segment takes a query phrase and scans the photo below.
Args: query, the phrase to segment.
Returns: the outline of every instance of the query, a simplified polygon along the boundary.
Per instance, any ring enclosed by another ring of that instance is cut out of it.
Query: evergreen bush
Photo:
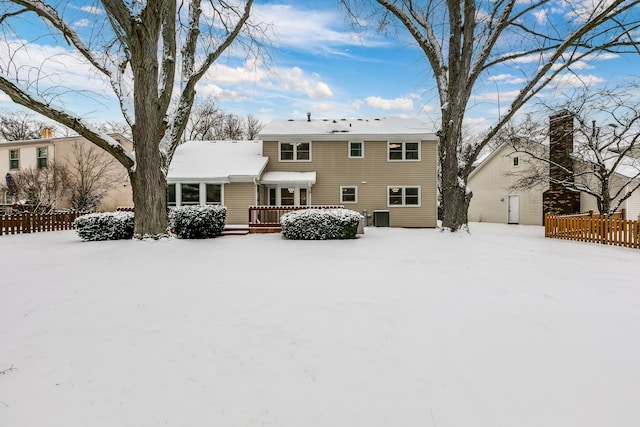
[[[362,217],[361,213],[346,209],[304,209],[306,210],[293,211],[283,215],[281,219],[282,235],[285,239],[300,240],[355,239],[356,238],[359,223]]]
[[[179,238],[184,239],[202,239],[215,237],[221,234],[225,226],[226,214],[226,207],[218,205],[208,205],[206,206],[184,206],[171,209],[169,215],[169,225],[174,234]]]
[[[79,237],[85,241],[98,241],[109,240],[132,239],[134,231],[134,212],[107,212],[105,213],[93,213],[80,216],[74,220],[74,226]]]

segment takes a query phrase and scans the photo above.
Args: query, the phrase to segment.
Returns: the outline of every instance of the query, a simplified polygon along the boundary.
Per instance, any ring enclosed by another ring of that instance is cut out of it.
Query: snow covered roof
[[[291,172],[271,171],[264,174],[261,180],[261,183],[266,184],[309,184],[313,185],[316,181],[316,172]]]
[[[385,119],[334,119],[292,120],[273,120],[264,127],[260,134],[260,138],[265,140],[280,136],[304,136],[325,137],[329,136],[334,140],[336,135],[364,136],[401,135],[419,135],[423,138],[436,140],[436,136],[426,124],[416,119],[399,119],[395,118]]]
[[[183,182],[189,180],[220,183],[231,182],[249,182],[259,178],[267,164],[269,158],[262,156],[262,141],[189,141],[177,147],[169,169],[167,178],[168,182]]]

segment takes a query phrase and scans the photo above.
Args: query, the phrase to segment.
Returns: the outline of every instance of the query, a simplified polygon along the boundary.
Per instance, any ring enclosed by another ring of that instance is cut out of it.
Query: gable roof
[[[262,157],[262,141],[256,140],[254,141],[189,141],[178,146],[170,165],[167,177],[167,182],[183,182],[191,180],[199,182],[226,183],[231,182],[250,182],[260,177],[268,162],[268,157]]]
[[[305,136],[312,136],[316,139],[335,139],[340,135],[344,135],[345,139],[395,135],[410,135],[419,136],[424,139],[436,139],[436,135],[421,121],[414,119],[406,119],[340,119],[286,120],[273,120],[264,127],[260,133],[260,138],[264,140],[276,139],[280,137]]]

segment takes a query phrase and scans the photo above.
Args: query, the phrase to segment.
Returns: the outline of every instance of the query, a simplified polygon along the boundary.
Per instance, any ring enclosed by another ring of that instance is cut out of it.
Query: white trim
[[[8,149],[9,159],[9,170],[19,170],[20,168],[20,148],[16,148],[14,149],[10,148]],[[12,161],[17,161],[17,168],[12,168],[11,165]],[[17,153],[17,157],[14,159],[12,159],[11,155],[12,151]]]
[[[387,162],[417,162],[421,161],[421,145],[422,141],[410,140],[388,140],[387,143]],[[402,159],[391,159],[390,156],[391,151],[390,150],[390,144],[402,144]],[[410,144],[408,143],[413,143],[418,144],[417,150],[418,158],[416,159],[407,159],[406,156],[407,153],[406,148],[406,144]]]
[[[297,140],[299,141],[278,141],[278,156],[279,162],[312,162],[312,141],[303,141]],[[298,155],[297,148],[297,144],[309,144],[309,159],[301,160],[297,159]],[[282,144],[287,144],[292,145],[293,149],[293,160],[282,160],[282,154],[281,148]]]
[[[346,186],[340,186],[340,191],[339,196],[340,204],[357,204],[358,202],[358,186],[352,185],[348,185]],[[355,190],[355,201],[344,201],[342,197],[343,195],[343,189],[345,189],[346,188],[354,188]]]
[[[421,207],[421,185],[392,185],[387,187],[386,193],[387,203],[387,207],[398,207],[417,208]],[[418,204],[406,204],[406,188],[418,188]],[[402,204],[391,204],[389,194],[391,188],[397,188],[401,189]]]
[[[210,182],[204,182],[202,181],[198,182],[191,180],[181,182],[168,182],[167,185],[174,184],[175,186],[175,197],[176,207],[185,206],[207,206],[206,195],[206,185],[221,185],[220,194],[220,198],[221,200],[219,204],[224,206],[224,197],[225,185],[224,183]],[[197,205],[195,204],[183,205],[182,200],[182,184],[194,185],[198,185],[198,201]],[[211,205],[217,204],[219,203],[208,203]]]
[[[365,152],[364,150],[365,146],[364,141],[360,140],[351,140],[347,142],[348,156],[348,158],[353,159],[363,159],[365,156]],[[359,156],[352,156],[351,151],[351,144],[360,144],[361,148],[361,155]]]

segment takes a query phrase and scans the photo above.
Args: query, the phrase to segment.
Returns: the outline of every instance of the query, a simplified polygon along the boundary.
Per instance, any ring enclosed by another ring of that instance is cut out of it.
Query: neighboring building
[[[574,176],[569,176],[566,171],[582,167],[586,164],[577,159],[573,151],[573,118],[561,113],[550,117],[550,146],[537,145],[538,157],[550,157],[553,163],[563,166],[549,168],[549,164],[533,158],[524,152],[518,151],[509,143],[504,143],[483,160],[469,176],[468,185],[473,193],[468,212],[468,221],[532,225],[543,225],[544,213],[559,214],[569,214],[591,211],[598,212],[597,203],[595,197],[586,193],[573,191],[558,184],[539,184],[531,188],[523,189],[516,189],[515,184],[522,176],[526,176],[528,168],[546,167],[555,180],[573,180]],[[636,219],[640,213],[640,190],[636,190],[620,207],[626,210],[627,219]],[[622,182],[627,180],[620,174],[611,178],[612,188],[620,188]],[[579,179],[589,179],[587,175]]]
[[[483,160],[471,173],[468,179],[468,186],[473,193],[468,210],[468,221],[473,222],[482,222],[533,225],[543,225],[543,192],[548,189],[548,185],[525,190],[514,190],[513,187],[519,178],[518,172],[530,165],[532,160],[528,155],[516,152],[510,144],[504,143]]]
[[[413,120],[392,119],[360,120],[311,120],[309,116],[307,120],[277,120],[266,125],[260,135],[262,141],[189,142],[178,147],[168,173],[170,205],[220,203],[227,206],[228,224],[246,224],[248,220],[248,209],[250,205],[283,206],[340,205],[362,213],[366,211],[370,219],[375,214],[383,213],[391,227],[437,227],[437,191],[436,136],[426,131],[420,122]]]
[[[104,197],[99,209],[103,211],[113,211],[119,206],[133,206],[132,193],[126,170],[109,154],[81,136],[64,137],[54,138],[50,129],[43,129],[40,139],[0,142],[0,176],[4,180],[8,173],[12,175],[21,170],[32,168],[43,168],[49,166],[52,161],[77,164],[74,145],[86,150],[92,148],[114,164],[112,175],[113,186]],[[111,134],[110,136],[122,144],[127,151],[132,151],[133,145],[130,140],[119,134]],[[13,202],[7,191],[0,191],[0,204],[9,204]],[[56,208],[61,209],[70,207],[68,200],[62,200]]]

